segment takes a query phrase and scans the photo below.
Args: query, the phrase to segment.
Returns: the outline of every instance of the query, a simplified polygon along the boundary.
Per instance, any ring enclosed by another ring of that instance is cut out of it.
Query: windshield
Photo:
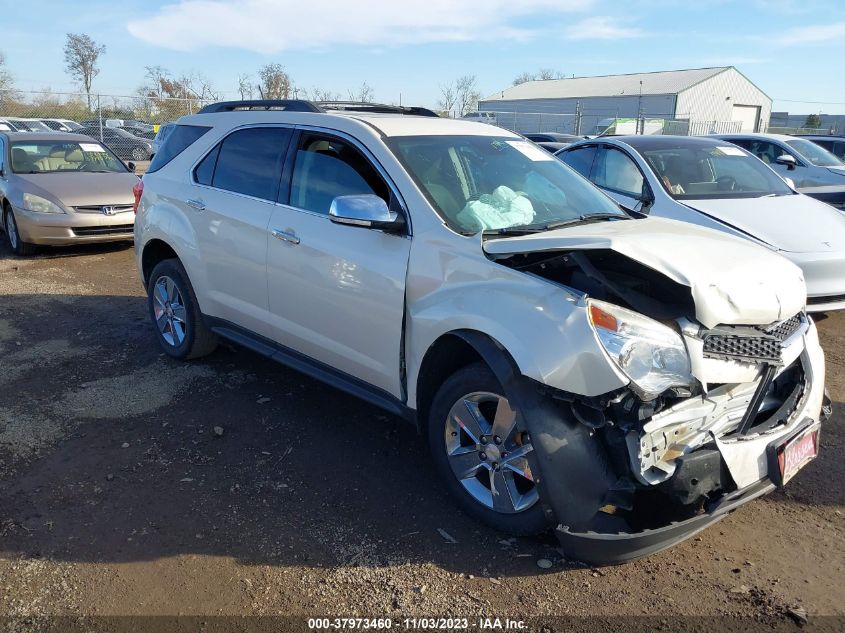
[[[552,155],[528,141],[511,137],[468,136],[421,136],[388,138],[386,142],[437,211],[449,226],[463,233],[472,234],[480,230],[535,226],[575,220],[586,214],[608,214],[622,218],[627,217],[608,197]]]
[[[816,166],[831,167],[845,166],[845,163],[834,155],[815,143],[805,139],[791,139],[786,141],[786,144],[793,148],[804,158]]]
[[[770,195],[791,195],[792,191],[781,178],[761,161],[748,154],[739,147],[724,145],[681,146],[640,151],[660,180],[668,194],[676,199],[718,199],[760,197]]]
[[[11,144],[11,164],[13,172],[27,174],[33,173],[78,172],[116,172],[125,173],[127,170],[124,164],[98,142],[50,142],[46,141],[36,142],[27,142],[23,141]]]

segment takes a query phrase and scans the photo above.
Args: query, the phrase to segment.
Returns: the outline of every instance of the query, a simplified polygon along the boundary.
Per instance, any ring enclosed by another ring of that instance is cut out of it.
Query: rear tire
[[[148,285],[148,309],[159,343],[166,354],[179,360],[186,360],[203,357],[214,351],[218,343],[217,337],[205,324],[193,289],[182,264],[176,259],[168,259],[157,264],[151,273]]]
[[[517,535],[534,535],[544,532],[550,527],[544,515],[539,498],[539,493],[525,455],[532,450],[528,434],[516,424],[516,416],[497,379],[487,365],[479,362],[459,370],[446,380],[435,395],[430,410],[427,431],[429,445],[436,468],[453,497],[465,512],[496,530]]]
[[[19,256],[26,256],[34,254],[36,249],[33,244],[27,243],[22,240],[18,231],[16,222],[13,211],[10,207],[6,206],[4,213],[4,225],[8,242],[13,253]]]

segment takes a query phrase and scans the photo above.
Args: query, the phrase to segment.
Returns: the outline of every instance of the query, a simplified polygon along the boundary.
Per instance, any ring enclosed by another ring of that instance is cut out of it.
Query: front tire
[[[132,149],[131,153],[131,157],[133,160],[140,161],[146,160],[148,156],[148,152],[142,148],[137,147]]]
[[[213,352],[217,345],[217,336],[205,325],[195,294],[182,264],[177,259],[163,260],[154,268],[148,283],[148,310],[155,329],[157,338],[165,353],[179,360],[187,360],[205,356]]]
[[[10,247],[14,254],[21,256],[32,255],[35,251],[35,246],[22,240],[19,233],[12,208],[6,207],[4,217],[4,224],[7,237]]]
[[[460,370],[447,379],[438,391],[432,403],[428,423],[428,441],[436,468],[459,505],[471,516],[497,530],[516,535],[537,535],[549,528],[539,501],[539,495],[527,457],[533,450],[527,432],[516,424],[516,415],[492,371],[483,363],[475,363]]]

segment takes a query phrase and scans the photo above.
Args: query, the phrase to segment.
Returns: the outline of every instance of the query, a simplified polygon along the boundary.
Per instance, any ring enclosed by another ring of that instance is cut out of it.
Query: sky
[[[845,3],[841,0],[531,0],[371,0],[367,2],[329,0],[0,0],[2,27],[0,46],[19,90],[76,91],[79,87],[65,71],[62,50],[67,32],[85,33],[106,47],[93,90],[103,94],[132,95],[144,81],[144,66],[162,66],[176,76],[196,72],[204,74],[223,97],[237,98],[237,77],[248,72],[257,83],[257,69],[268,63],[282,63],[298,87],[328,89],[345,96],[366,81],[380,102],[436,107],[441,86],[463,75],[474,74],[483,97],[505,88],[522,72],[548,68],[571,77],[734,65],[774,100],[774,111],[845,114],[845,86],[841,71],[845,46]]]

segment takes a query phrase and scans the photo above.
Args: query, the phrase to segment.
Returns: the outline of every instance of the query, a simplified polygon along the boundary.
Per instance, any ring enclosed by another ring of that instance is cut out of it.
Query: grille
[[[73,233],[77,236],[119,235],[133,234],[134,226],[132,223],[127,225],[120,225],[93,227],[84,227],[72,228]]]
[[[824,296],[808,297],[808,305],[820,305],[830,303],[842,302],[845,301],[845,295],[832,295],[830,296]]]
[[[800,313],[786,320],[766,326],[719,326],[703,336],[703,352],[706,357],[734,360],[780,363],[783,342],[800,329],[804,321]]]
[[[131,204],[127,204],[121,203],[122,204],[104,205],[86,205],[74,207],[75,211],[82,213],[92,213],[101,214],[104,206],[112,208],[115,214],[129,211],[133,208]]]

